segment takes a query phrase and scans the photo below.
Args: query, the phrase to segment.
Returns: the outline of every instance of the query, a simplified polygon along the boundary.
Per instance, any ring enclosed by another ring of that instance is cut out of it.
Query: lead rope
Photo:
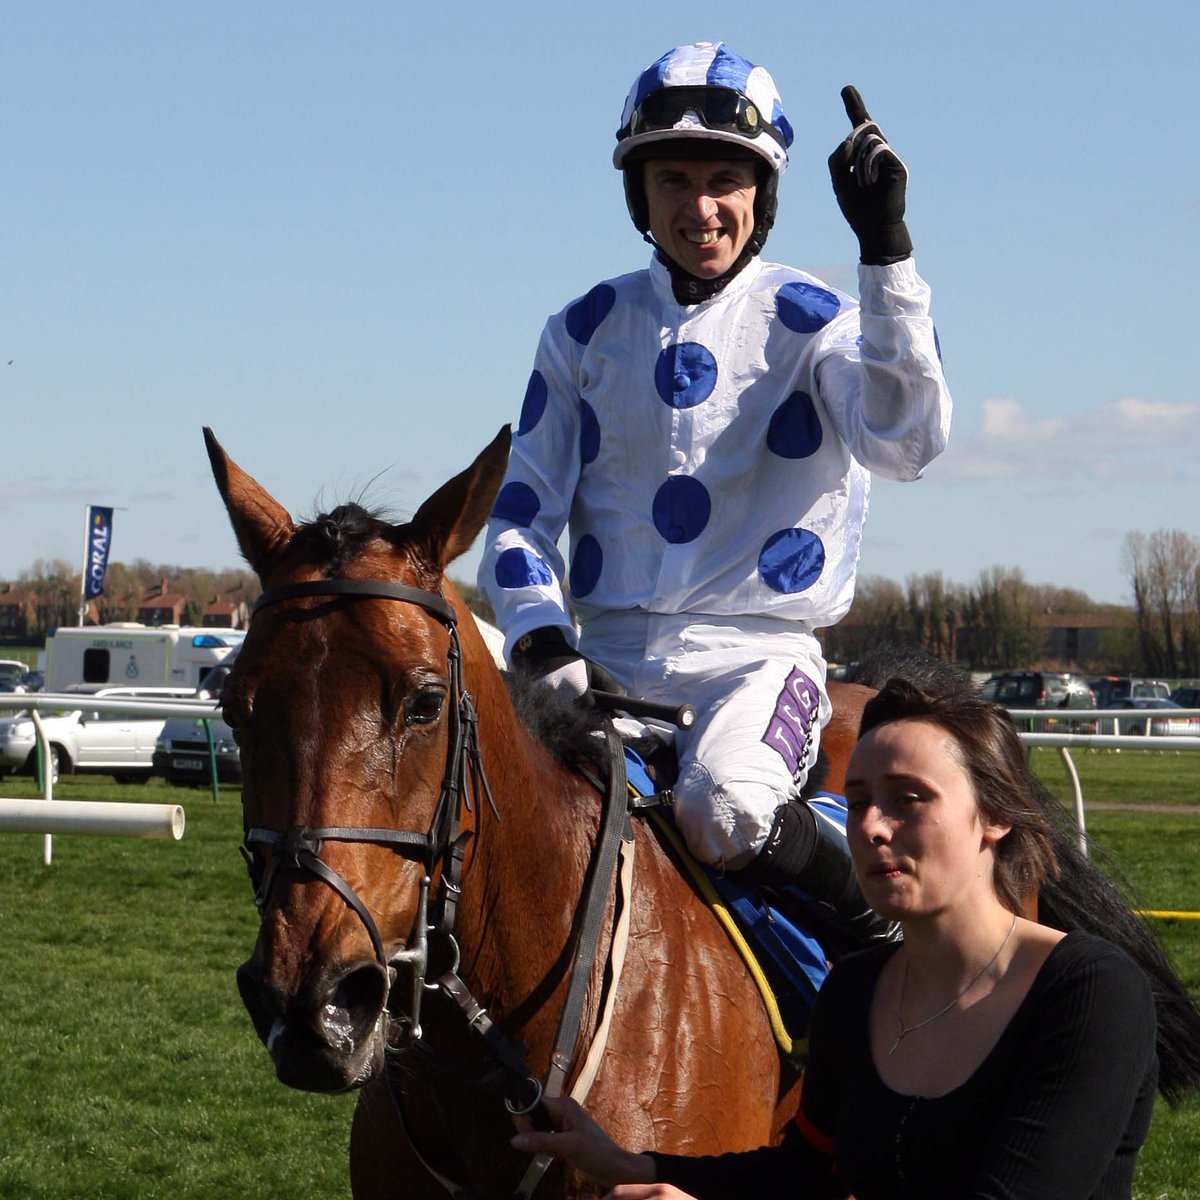
[[[601,1020],[584,1064],[570,1092],[570,1097],[583,1106],[595,1080],[606,1048],[625,960],[632,907],[632,882],[636,843],[631,839],[622,841],[620,849],[620,868],[618,876],[618,901],[621,906],[611,950],[612,971]],[[536,1154],[519,1183],[515,1194],[516,1200],[528,1200],[553,1162],[553,1157],[547,1154]],[[547,1084],[546,1095],[551,1094]]]
[[[611,725],[605,728],[611,770],[596,849],[595,867],[586,899],[584,917],[571,971],[568,994],[561,1013],[544,1091],[545,1096],[556,1098],[562,1095],[577,1043],[584,1001],[599,938],[600,926],[611,881],[618,876],[618,854],[624,843],[622,831],[628,824],[628,786],[623,745]],[[528,1200],[553,1161],[551,1155],[536,1154],[518,1186],[516,1197],[520,1200]],[[599,1065],[602,1047],[588,1079],[581,1075],[571,1095],[578,1100],[587,1094]],[[616,947],[613,943],[614,976],[605,1007],[614,1003],[617,989]],[[622,907],[618,922],[627,922],[623,940],[627,940],[629,904],[628,900]],[[600,1023],[605,1039],[611,1013]],[[624,947],[622,943],[619,960],[623,966]],[[629,855],[628,864],[631,873],[633,857]],[[619,895],[614,898],[614,905],[621,904]]]

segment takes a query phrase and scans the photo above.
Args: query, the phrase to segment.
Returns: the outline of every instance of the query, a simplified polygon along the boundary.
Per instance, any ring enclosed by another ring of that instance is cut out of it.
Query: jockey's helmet
[[[649,216],[642,180],[642,163],[649,159],[679,157],[743,157],[752,150],[759,165],[755,210],[756,225],[747,247],[753,255],[760,252],[775,218],[778,180],[786,166],[793,133],[771,74],[733,52],[724,43],[702,42],[673,48],[639,74],[626,98],[613,156],[614,166],[623,171],[627,204],[635,226],[644,236],[649,232]]]

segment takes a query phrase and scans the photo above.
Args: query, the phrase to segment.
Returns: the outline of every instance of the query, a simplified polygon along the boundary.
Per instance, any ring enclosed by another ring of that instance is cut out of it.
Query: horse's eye
[[[421,724],[428,724],[436,721],[441,714],[445,699],[445,689],[434,686],[421,687],[405,699],[404,706],[404,720],[406,725]]]

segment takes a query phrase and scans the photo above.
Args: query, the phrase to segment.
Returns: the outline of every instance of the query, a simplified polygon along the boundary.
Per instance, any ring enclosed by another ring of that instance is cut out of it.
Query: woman
[[[799,1115],[779,1146],[703,1159],[627,1152],[614,1145],[576,1104],[556,1101],[550,1109],[559,1133],[518,1133],[514,1146],[563,1156],[612,1189],[614,1198],[770,1196],[942,1197],[1130,1198],[1135,1159],[1149,1127],[1157,1081],[1154,1004],[1143,971],[1121,949],[1090,933],[1062,933],[1021,916],[1028,899],[1057,872],[1053,837],[1013,726],[1003,710],[967,691],[932,698],[894,679],[868,705],[847,774],[848,836],[863,894],[879,915],[902,922],[905,941],[865,951],[837,964],[816,1001]]]

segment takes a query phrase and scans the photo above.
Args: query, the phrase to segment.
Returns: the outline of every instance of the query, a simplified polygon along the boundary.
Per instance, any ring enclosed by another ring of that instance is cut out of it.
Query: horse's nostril
[[[370,1033],[383,1007],[386,997],[386,979],[378,964],[371,963],[352,969],[340,977],[329,991],[318,1016],[318,1023],[332,1045],[340,1043],[348,1047]]]

